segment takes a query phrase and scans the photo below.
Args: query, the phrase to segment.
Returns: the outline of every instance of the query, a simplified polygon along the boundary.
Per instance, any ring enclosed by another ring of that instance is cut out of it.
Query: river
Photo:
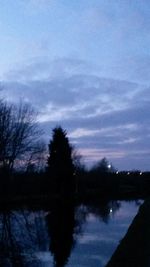
[[[0,214],[0,266],[7,267],[20,267],[24,266],[31,267],[65,267],[104,267],[115,250],[120,241],[123,237],[137,212],[142,201],[138,201],[99,201],[95,203],[81,204],[75,207],[73,204],[60,202],[54,203],[50,207],[34,209],[25,208],[12,210],[3,210]]]

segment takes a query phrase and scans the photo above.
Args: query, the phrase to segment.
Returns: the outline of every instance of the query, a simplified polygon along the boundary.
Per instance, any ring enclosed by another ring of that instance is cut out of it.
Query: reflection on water
[[[85,266],[89,267],[96,266],[103,267],[109,259],[117,246],[119,241],[123,236],[136,213],[141,202],[101,201],[93,203],[83,204],[77,207],[70,201],[56,201],[49,209],[32,211],[26,209],[22,210],[6,210],[0,213],[0,266],[7,267],[20,267],[24,266],[31,267],[58,267]]]
[[[60,201],[62,202],[57,202],[52,208],[50,213],[48,214],[46,219],[47,221],[48,231],[50,239],[50,244],[49,248],[54,258],[54,266],[59,267],[64,266],[68,259],[70,255],[71,251],[75,244],[76,236],[76,235],[78,231],[78,223],[76,219],[75,218],[75,209],[73,204],[65,202],[67,203]]]
[[[47,241],[48,237],[45,226],[46,226],[44,218],[46,212],[40,211],[37,213],[30,212],[26,210],[21,210],[19,211],[5,211],[0,214],[0,266],[27,266],[31,266],[30,263],[32,260],[32,267],[36,260],[35,252],[42,250],[47,250]],[[36,264],[35,266],[41,266]]]

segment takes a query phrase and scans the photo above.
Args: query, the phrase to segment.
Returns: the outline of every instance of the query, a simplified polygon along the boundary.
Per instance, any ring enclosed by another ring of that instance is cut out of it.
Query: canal
[[[104,267],[107,263],[125,234],[128,228],[139,209],[139,207],[143,201],[142,200],[134,201],[121,201],[102,201],[95,203],[81,204],[77,206],[60,202],[55,203],[49,207],[32,209],[26,208],[10,210],[3,210],[0,214],[0,266],[7,267],[11,267],[16,266],[20,267],[24,266],[31,267],[64,267],[62,266],[71,267]]]

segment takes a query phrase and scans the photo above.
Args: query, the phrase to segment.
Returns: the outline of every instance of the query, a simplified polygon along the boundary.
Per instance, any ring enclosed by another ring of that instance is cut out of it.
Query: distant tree
[[[108,170],[108,160],[105,158],[103,158],[103,159],[99,161],[93,166],[92,170],[98,172],[107,172]]]
[[[76,148],[73,148],[72,156],[73,162],[75,173],[76,175],[80,175],[78,174],[86,172],[86,170],[85,165],[84,165],[82,156],[74,149]]]
[[[50,141],[49,146],[48,168],[49,173],[53,182],[54,190],[55,190],[59,193],[68,193],[73,191],[74,189],[74,168],[72,156],[73,149],[69,142],[66,131],[64,130],[60,127],[57,127],[53,129],[53,131],[52,140]]]
[[[10,172],[13,170],[14,166],[19,166],[20,164],[25,165],[26,161],[33,155],[37,154],[36,151],[39,151],[39,147],[41,136],[41,131],[39,131],[38,126],[36,120],[36,115],[33,109],[29,105],[25,103],[21,103],[17,106],[9,104],[4,101],[0,101],[0,166],[2,169],[6,169]],[[35,156],[34,159],[35,162]]]
[[[75,149],[74,147],[72,155],[74,167],[74,174],[75,188],[75,192],[78,193],[79,193],[80,190],[83,186],[84,181],[86,181],[87,176],[86,178],[87,171],[85,165],[84,165],[82,156],[75,150]]]
[[[101,158],[103,159],[99,161],[92,169],[93,171],[106,173],[111,172],[113,172],[115,170],[113,166],[112,167],[112,163],[111,165],[108,160],[104,157],[105,158]]]

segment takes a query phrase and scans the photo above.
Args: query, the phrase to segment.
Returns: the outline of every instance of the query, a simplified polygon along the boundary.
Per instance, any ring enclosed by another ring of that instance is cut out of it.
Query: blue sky
[[[119,169],[135,169],[148,170],[150,159],[150,128],[149,123],[150,105],[150,75],[149,71],[150,65],[150,2],[145,0],[141,1],[137,0],[75,0],[6,0],[1,2],[0,11],[0,79],[2,90],[0,96],[5,98],[12,102],[17,102],[22,99],[32,104],[39,113],[39,120],[45,132],[45,138],[47,143],[51,136],[51,129],[60,123],[66,130],[72,142],[89,165],[105,156]]]

